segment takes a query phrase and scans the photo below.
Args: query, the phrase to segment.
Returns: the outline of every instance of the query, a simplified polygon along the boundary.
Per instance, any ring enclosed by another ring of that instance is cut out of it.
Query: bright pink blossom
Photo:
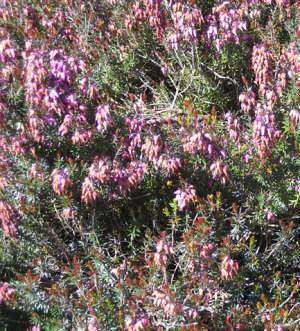
[[[16,291],[8,286],[10,285],[6,282],[4,282],[0,287],[0,306],[3,302],[10,301],[13,299],[15,292]]]
[[[185,189],[181,190],[181,189],[176,190],[175,193],[175,200],[177,201],[179,208],[179,210],[182,210],[187,209],[191,202],[195,201],[196,197],[196,192],[195,188],[191,185]]]

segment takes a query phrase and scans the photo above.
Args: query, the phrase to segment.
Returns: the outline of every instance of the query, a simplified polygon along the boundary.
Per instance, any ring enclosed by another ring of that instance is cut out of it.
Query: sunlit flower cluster
[[[0,305],[5,302],[8,301],[12,300],[14,296],[15,292],[16,291],[12,288],[10,288],[9,284],[6,282],[4,282],[0,287]]]
[[[296,274],[299,224],[297,213],[300,199],[299,156],[300,111],[298,99],[300,80],[298,2],[287,0],[198,1],[194,0],[102,0],[23,1],[1,0],[0,5],[0,244],[1,268],[0,303],[4,315],[21,310],[25,329],[36,331],[57,328],[63,330],[222,330],[283,330],[295,327],[298,320],[299,279]],[[4,328],[13,329],[4,320]]]

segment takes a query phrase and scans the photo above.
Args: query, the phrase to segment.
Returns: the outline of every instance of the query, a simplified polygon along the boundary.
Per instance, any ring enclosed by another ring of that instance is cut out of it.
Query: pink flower
[[[149,317],[145,314],[141,314],[143,315],[139,315],[135,318],[131,318],[130,316],[126,322],[126,330],[129,331],[139,331],[146,330],[150,323]]]
[[[202,129],[188,137],[188,141],[183,146],[184,150],[192,154],[195,154],[199,152],[204,155],[206,154],[210,156],[213,156],[217,154],[217,150],[210,134],[205,132]]]
[[[144,151],[149,160],[154,162],[158,159],[159,153],[161,149],[161,140],[159,135],[154,135],[152,141],[150,138],[146,138],[146,142],[142,145],[142,151]]]
[[[37,163],[33,163],[31,167],[29,172],[29,176],[36,179],[43,181],[45,179],[45,175],[42,169],[41,170],[41,166]]]
[[[239,100],[241,104],[241,109],[246,112],[248,112],[255,107],[256,103],[256,98],[255,94],[252,90],[248,90],[248,91],[239,95]]]
[[[296,179],[294,186],[294,189],[295,191],[300,193],[300,179]]]
[[[252,60],[252,65],[255,75],[255,81],[259,87],[259,92],[264,95],[267,88],[271,84],[273,79],[272,72],[272,68],[274,57],[273,52],[268,48],[266,44],[258,44],[253,47]]]
[[[77,144],[79,145],[86,144],[90,141],[92,137],[92,133],[90,130],[82,129],[77,129],[74,133],[71,139],[73,144]]]
[[[112,125],[113,121],[112,117],[110,112],[109,105],[101,105],[97,107],[96,118],[95,116],[96,122],[96,126],[97,130],[103,134],[103,133],[107,131],[108,127]]]
[[[254,145],[257,147],[260,158],[264,158],[270,155],[272,149],[276,144],[281,137],[281,133],[279,129],[277,129],[275,114],[269,111],[265,105],[257,104],[257,108],[255,113],[256,115],[255,119],[253,123],[253,137]]]
[[[96,190],[94,184],[91,179],[92,178],[86,177],[82,185],[82,192],[81,197],[82,201],[86,203],[86,204],[90,204],[94,202],[98,199],[99,195],[99,194]]]
[[[169,173],[176,173],[179,169],[181,166],[181,162],[179,158],[167,158],[169,157],[165,155],[161,155],[155,164],[158,167],[165,170]]]
[[[99,329],[97,325],[97,319],[94,317],[92,317],[88,324],[88,331],[99,331]]]
[[[32,331],[40,331],[40,329],[41,331],[40,326],[34,326],[29,330]]]
[[[206,39],[209,44],[214,44],[218,52],[226,45],[230,43],[238,44],[240,41],[239,35],[246,30],[246,22],[243,17],[242,12],[236,7],[234,2],[224,1],[212,8],[212,14],[208,15],[207,20],[209,24],[208,28],[206,32]]]
[[[76,211],[72,208],[68,207],[69,208],[64,208],[62,211],[62,215],[65,220],[72,219],[74,219],[76,215]]]
[[[176,191],[175,192],[175,200],[177,201],[179,208],[179,210],[183,210],[187,208],[191,202],[193,202],[196,198],[196,191],[192,185],[190,185],[184,190],[179,189]]]
[[[0,304],[4,303],[2,302],[11,301],[13,299],[15,291],[14,289],[10,288],[8,283],[6,282],[4,282],[0,287]]]
[[[247,153],[243,155],[243,160],[247,163],[249,163],[250,157],[251,156]]]
[[[58,131],[60,135],[64,136],[65,135],[67,134],[74,123],[74,120],[73,115],[69,114],[66,114],[64,118],[63,122],[60,126]]]
[[[73,183],[69,176],[69,172],[68,169],[64,168],[66,169],[54,169],[51,175],[52,177],[52,185],[54,192],[60,195],[62,195],[66,194],[71,187],[72,187]]]
[[[3,201],[0,201],[0,220],[2,224],[3,231],[5,235],[14,238],[16,238],[18,234],[18,225],[17,214],[13,207],[8,203]]]
[[[243,128],[239,120],[239,118],[232,116],[234,115],[230,112],[229,112],[225,114],[225,117],[227,121],[227,127],[229,134],[230,138],[237,143],[237,146],[240,147],[241,143],[240,144],[242,134],[243,132]]]
[[[106,184],[110,181],[111,177],[111,166],[108,159],[104,159],[97,158],[90,167],[89,170],[89,177],[94,180],[98,180],[101,184]]]
[[[237,261],[233,261],[228,255],[224,257],[224,258],[221,265],[221,277],[225,279],[231,279],[237,274],[239,267],[239,266]]]
[[[174,251],[172,245],[171,245],[163,238],[164,239],[160,239],[157,243],[156,249],[156,253],[154,255],[154,263],[159,267],[163,267],[165,268],[167,264],[168,258],[170,255],[174,254]]]
[[[186,313],[187,317],[190,319],[197,319],[199,316],[199,314],[196,309],[193,308],[189,308]]]
[[[296,128],[297,128],[298,125],[300,121],[300,110],[294,109],[292,109],[289,113],[290,120],[293,127]]]
[[[168,316],[177,316],[182,313],[183,309],[183,305],[175,301],[167,294],[162,291],[158,290],[154,290],[152,295],[154,299],[153,300],[154,305],[159,307],[163,309],[164,313]]]
[[[276,214],[273,212],[269,210],[267,210],[267,220],[271,222],[276,220]]]
[[[211,256],[215,248],[213,244],[212,243],[208,243],[201,247],[200,252],[200,256],[203,258],[208,260],[211,259]]]
[[[161,69],[163,75],[166,76],[168,75],[169,71],[169,67],[166,65],[164,65]]]
[[[134,161],[129,163],[129,165],[125,168],[120,168],[116,165],[112,171],[112,175],[111,177],[117,185],[121,193],[125,194],[132,190],[134,188],[138,186],[142,181],[148,170],[148,167],[146,163]]]
[[[216,179],[220,179],[222,184],[225,184],[229,179],[229,169],[228,165],[225,164],[220,160],[217,161],[211,164],[210,169],[214,178]]]

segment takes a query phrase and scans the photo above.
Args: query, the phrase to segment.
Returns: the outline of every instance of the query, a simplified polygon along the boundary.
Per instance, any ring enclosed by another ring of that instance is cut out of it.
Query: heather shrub
[[[300,173],[299,150],[300,143],[299,74],[299,4],[293,0],[189,1],[178,0],[28,1],[1,0],[0,5],[0,233],[0,325],[3,330],[266,330],[297,330],[299,322],[299,269]]]

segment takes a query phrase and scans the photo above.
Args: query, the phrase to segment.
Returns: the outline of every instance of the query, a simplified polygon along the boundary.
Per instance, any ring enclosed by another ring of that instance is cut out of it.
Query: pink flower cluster
[[[238,147],[240,147],[240,144],[242,136],[243,131],[242,126],[240,122],[239,118],[235,117],[235,119],[233,115],[231,112],[227,112],[225,115],[225,119],[227,120],[227,128],[229,133],[229,137],[234,141],[237,143]]]
[[[60,194],[58,195],[63,195],[67,194],[70,188],[72,187],[73,183],[71,179],[70,178],[68,169],[64,168],[66,169],[54,169],[51,175],[52,177],[52,187],[55,193]]]
[[[210,134],[201,129],[196,132],[190,136],[187,137],[187,141],[183,146],[184,151],[188,152],[192,154],[195,154],[199,152],[204,155],[206,154],[210,156],[211,157],[215,156],[217,154],[217,150]]]
[[[40,164],[38,163],[33,163],[30,169],[29,174],[30,177],[43,181],[44,181],[45,177],[45,174]]]
[[[73,144],[76,145],[82,145],[86,144],[91,141],[92,137],[92,131],[84,128],[78,128],[80,129],[76,129],[71,139]]]
[[[142,119],[137,118],[139,117],[130,118],[128,116],[125,120],[125,124],[127,125],[129,132],[128,139],[126,143],[127,145],[126,151],[124,151],[124,157],[126,157],[130,159],[134,159],[135,157],[142,145],[142,133],[145,126],[145,121]]]
[[[82,190],[81,197],[82,201],[86,204],[90,204],[96,201],[99,197],[99,193],[96,189],[95,185],[93,181],[90,177],[86,177],[83,182],[82,185]]]
[[[99,193],[97,186],[101,184],[105,185],[109,185],[110,190],[113,191],[115,187],[121,194],[125,194],[129,193],[132,189],[138,186],[142,181],[144,177],[147,172],[148,168],[147,164],[139,161],[130,161],[126,167],[121,167],[117,161],[112,163],[107,159],[103,159],[97,158],[93,163],[89,169],[89,175],[85,179],[82,185],[82,199],[87,205],[95,201],[99,198]],[[113,192],[113,196],[115,196],[115,192]]]
[[[99,181],[102,184],[107,184],[110,182],[111,178],[111,173],[112,167],[108,158],[96,158],[92,164],[89,169],[89,177],[93,180]]]
[[[218,161],[213,162],[210,167],[210,172],[211,170],[214,179],[219,179],[223,185],[224,184],[229,180],[229,168],[227,164],[220,160],[216,160]]]
[[[159,135],[154,135],[152,141],[150,138],[146,138],[146,140],[144,144],[143,143],[141,151],[142,150],[150,161],[155,162],[158,160],[160,149],[161,151],[161,140]]]
[[[176,157],[170,157],[165,154],[164,154],[159,157],[159,158],[155,163],[155,164],[157,167],[158,168],[164,170],[169,174],[173,174],[177,172],[180,168],[181,166],[181,162],[180,158]]]
[[[6,282],[4,282],[0,287],[0,306],[3,302],[10,301],[13,299],[15,292],[16,291],[8,286],[10,285]]]
[[[294,109],[292,109],[289,113],[290,121],[292,125],[292,126],[295,130],[300,122],[300,110]]]
[[[4,63],[12,62],[16,60],[16,48],[12,39],[8,36],[7,38],[1,40],[0,43],[0,61]],[[3,29],[1,30],[0,31],[0,36],[3,36],[7,35],[7,32]]]
[[[154,261],[155,265],[159,267],[166,268],[168,260],[168,257],[173,254],[174,254],[174,251],[172,245],[168,243],[164,237],[158,241],[156,247],[156,251],[154,254]]]
[[[206,33],[206,39],[209,44],[214,44],[219,53],[223,47],[229,43],[234,43],[239,44],[240,40],[240,33],[246,30],[247,26],[242,14],[242,11],[235,6],[234,2],[228,1],[224,1],[217,6],[212,9],[212,14],[208,15],[207,20],[208,27]]]
[[[41,331],[41,330],[40,326],[36,325],[34,326],[29,330],[32,331]]]
[[[260,93],[263,97],[265,95],[266,91],[270,91],[269,90],[272,85],[273,79],[272,69],[273,69],[274,54],[266,44],[262,43],[254,46],[252,56],[252,67],[255,74],[255,83],[258,84]]]
[[[202,129],[197,129],[196,133],[189,135],[185,137],[186,141],[183,146],[183,150],[188,152],[192,154],[200,153],[204,155],[208,156],[211,162],[210,169],[213,175],[213,178],[220,180],[223,184],[229,180],[229,167],[223,161],[226,156],[226,152],[222,147],[222,149],[217,146],[216,142],[214,142],[210,133],[206,132]],[[239,127],[234,128],[234,119],[227,115],[230,125],[229,134],[237,139],[239,134],[237,131]],[[235,125],[239,125],[236,120]],[[223,140],[223,147],[226,147],[225,145]]]
[[[122,194],[125,194],[129,192],[134,188],[138,186],[142,181],[148,170],[148,168],[147,164],[139,161],[131,161],[126,168],[121,168],[117,166],[113,169],[112,174],[112,178],[117,186],[119,190]]]
[[[149,317],[145,314],[140,314],[134,318],[128,318],[125,323],[126,325],[126,331],[138,331],[147,330],[147,329],[150,325]]]
[[[75,218],[77,214],[75,209],[70,207],[67,207],[62,210],[62,217],[66,220],[74,219]]]
[[[140,27],[143,22],[148,22],[151,27],[155,29],[158,40],[162,40],[165,28],[166,22],[166,17],[164,9],[163,10],[162,0],[138,0],[133,3],[130,15],[127,16],[125,22],[125,26],[129,29],[136,25]]]
[[[287,85],[288,80],[294,79],[299,87],[300,85],[300,53],[298,48],[296,42],[292,42],[287,48],[283,49],[282,54],[278,63],[279,69],[276,79],[276,91],[280,97],[281,96]]]
[[[256,115],[255,119],[253,123],[253,140],[254,144],[258,151],[259,156],[262,158],[269,156],[273,148],[281,137],[281,131],[277,128],[275,114],[269,111],[267,107],[260,104],[258,104],[256,110],[255,115]]]
[[[99,331],[99,329],[97,323],[97,319],[94,317],[92,317],[88,323],[88,326],[87,331]]]
[[[198,35],[197,28],[204,22],[200,9],[195,6],[188,4],[181,0],[177,0],[165,3],[161,0],[138,0],[131,6],[131,14],[126,17],[125,24],[130,30],[135,26],[141,26],[142,23],[147,22],[149,26],[155,29],[158,40],[162,41],[166,33],[166,43],[173,49],[178,49],[180,44],[189,43],[198,43]]]
[[[175,191],[175,199],[178,204],[179,208],[181,211],[188,208],[189,205],[196,200],[196,192],[195,188],[191,185],[186,188],[182,190],[183,189],[179,189]]]
[[[103,133],[107,131],[108,127],[112,125],[113,121],[112,117],[110,112],[109,105],[101,105],[97,107],[96,115],[95,120],[96,118],[96,126],[97,130],[103,134]]]
[[[238,262],[231,259],[230,256],[226,255],[222,261],[221,266],[221,277],[227,280],[234,278],[238,271],[239,267]]]
[[[14,208],[8,203],[4,201],[0,201],[0,219],[2,224],[2,228],[5,235],[14,238],[16,238],[18,234],[18,219],[17,214]]]
[[[71,56],[66,55],[63,50],[58,49],[47,52],[33,49],[32,44],[29,40],[26,45],[26,49],[23,53],[24,64],[24,72],[26,100],[30,106],[30,110],[28,114],[28,120],[30,132],[34,140],[38,142],[45,142],[43,132],[47,125],[56,125],[60,117],[64,116],[64,119],[58,130],[59,134],[66,135],[71,129],[75,130],[77,126],[80,131],[76,131],[73,142],[84,142],[90,140],[89,135],[85,136],[81,128],[87,125],[87,110],[86,106],[81,104],[73,92],[73,85],[78,74],[84,70],[85,66],[83,61]]]
[[[164,292],[165,291],[158,290],[154,290],[153,294],[152,295],[154,299],[153,304],[154,302],[154,305],[161,308],[167,316],[174,316],[180,314],[183,310],[183,305],[175,301],[169,294]]]
[[[239,100],[241,104],[241,109],[245,112],[247,113],[254,109],[256,105],[256,96],[254,92],[251,89],[239,95]]]
[[[191,6],[181,1],[175,1],[171,7],[171,14],[172,24],[170,24],[169,31],[167,37],[167,43],[174,49],[178,49],[180,44],[184,43],[191,44],[198,44],[198,34],[197,30],[201,25],[204,21],[202,14],[199,8],[195,6]]]
[[[4,28],[0,28],[0,60],[1,66],[0,70],[1,76],[1,82],[8,84],[12,77],[18,75],[19,62],[17,58],[18,50],[15,42],[8,31]]]
[[[207,243],[202,246],[199,247],[200,252],[200,256],[204,259],[206,260],[210,260],[215,249],[215,245],[211,243]]]

